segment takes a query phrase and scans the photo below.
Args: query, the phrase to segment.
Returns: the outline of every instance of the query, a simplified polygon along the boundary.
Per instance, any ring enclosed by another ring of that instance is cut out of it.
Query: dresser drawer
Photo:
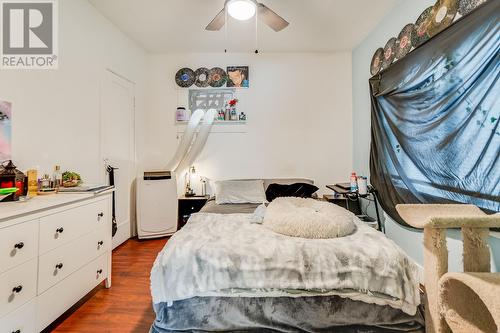
[[[78,207],[58,213],[44,217],[40,219],[40,255],[77,238],[105,224],[110,220],[107,209],[107,201],[100,201],[90,204]]]
[[[111,242],[110,240],[111,230],[102,227],[79,238],[68,244],[46,253],[39,258],[39,267],[38,274],[39,278],[38,289],[39,294],[43,292],[83,266],[94,259],[110,250]]]
[[[107,225],[106,227],[97,229],[93,233],[93,240],[90,245],[93,246],[92,250],[90,251],[92,259],[97,257],[111,250],[112,234],[111,225],[108,229]]]
[[[39,296],[37,303],[37,330],[40,331],[45,328],[79,300],[105,279],[108,275],[108,256],[104,255],[89,263],[79,270],[70,275],[65,279]]]
[[[26,222],[0,229],[0,274],[10,269],[35,257],[37,252],[38,244],[38,220]]]
[[[0,319],[0,333],[36,333],[35,327],[36,313],[36,301],[32,300],[18,309],[12,312],[6,316]]]
[[[36,258],[29,261],[6,272],[2,273],[0,276],[0,318],[11,312],[36,296],[36,283],[37,275]]]

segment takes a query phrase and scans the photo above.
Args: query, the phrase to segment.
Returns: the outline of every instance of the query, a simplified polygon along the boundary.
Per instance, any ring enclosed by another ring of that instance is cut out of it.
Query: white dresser
[[[97,195],[91,194],[61,194],[37,197],[24,203],[0,203],[0,333],[31,333],[40,332],[105,279],[107,288],[111,287],[111,191]]]

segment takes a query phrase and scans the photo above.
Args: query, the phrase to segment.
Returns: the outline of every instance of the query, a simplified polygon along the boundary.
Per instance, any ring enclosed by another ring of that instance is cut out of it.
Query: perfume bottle
[[[232,107],[230,113],[230,119],[231,121],[235,121],[239,119],[238,118],[237,112],[235,107]]]
[[[62,184],[62,173],[59,165],[56,165],[54,169],[53,177],[52,182],[53,180],[53,188],[54,188],[58,189]]]

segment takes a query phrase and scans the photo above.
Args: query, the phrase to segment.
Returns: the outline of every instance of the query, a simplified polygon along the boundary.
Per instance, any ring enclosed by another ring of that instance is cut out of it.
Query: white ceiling
[[[219,52],[225,49],[235,52],[246,52],[255,50],[255,21],[239,22],[232,19],[228,26],[228,41],[226,42],[224,29],[218,32],[205,31],[204,28],[223,7],[224,0],[88,0],[120,29],[148,51],[152,53],[195,52]],[[278,34],[262,23],[259,24],[259,50],[269,52],[286,52],[290,51],[307,52],[323,52],[345,50],[351,50],[362,41],[399,0],[260,0],[290,22],[290,26]]]

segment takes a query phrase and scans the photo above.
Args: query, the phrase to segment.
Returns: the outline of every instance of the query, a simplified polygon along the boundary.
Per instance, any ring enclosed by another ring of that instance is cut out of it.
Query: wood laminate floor
[[[115,332],[125,333],[129,332],[140,333],[147,333],[154,319],[150,293],[150,282],[149,278],[152,265],[158,253],[166,243],[167,239],[141,241],[132,238],[119,247],[113,252],[112,285],[111,289],[105,289],[102,285],[93,290],[87,297],[66,313],[55,323],[43,332],[59,332],[98,333]]]

